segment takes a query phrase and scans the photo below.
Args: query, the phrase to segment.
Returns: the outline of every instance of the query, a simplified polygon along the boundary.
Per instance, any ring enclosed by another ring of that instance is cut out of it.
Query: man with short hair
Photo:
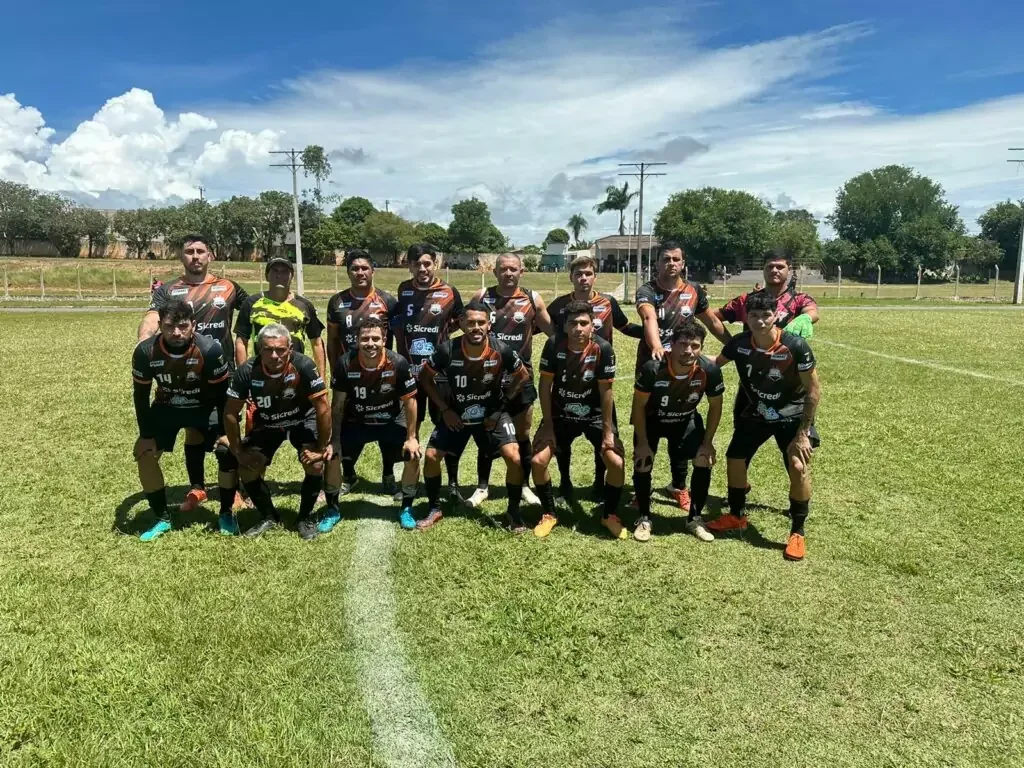
[[[791,531],[783,555],[788,560],[802,560],[805,555],[805,521],[808,515],[811,494],[810,461],[819,440],[814,421],[821,394],[814,356],[805,339],[778,327],[778,297],[763,291],[749,295],[746,302],[748,330],[732,339],[722,350],[716,362],[721,365],[735,360],[741,385],[746,392],[748,403],[736,421],[733,437],[727,450],[728,496],[729,512],[710,522],[707,529],[716,532],[746,529],[747,464],[764,442],[773,437],[781,451],[790,481],[790,505]]]
[[[332,366],[344,356],[357,349],[360,324],[367,318],[374,317],[388,321],[397,303],[393,295],[376,287],[374,282],[375,270],[370,254],[366,250],[357,248],[346,251],[346,269],[351,286],[335,294],[329,300],[327,312],[327,361]],[[390,328],[386,327],[385,347],[390,348],[393,341]]]
[[[567,449],[577,437],[584,436],[600,451],[606,466],[606,479],[601,524],[617,539],[627,536],[617,512],[624,481],[624,452],[615,423],[613,385],[616,367],[614,350],[608,342],[594,334],[593,307],[589,302],[573,301],[565,308],[563,334],[549,339],[542,354],[540,396],[543,420],[535,438],[533,465],[533,476],[544,514],[533,532],[538,537],[546,537],[557,523],[551,480],[548,467],[555,452]]]
[[[402,529],[416,529],[412,508],[418,485],[420,449],[417,436],[416,380],[412,375],[404,358],[385,347],[388,331],[388,325],[378,317],[368,316],[358,325],[358,346],[333,363],[332,443],[334,456],[327,466],[326,484],[327,507],[318,525],[320,533],[330,532],[341,519],[338,498],[350,491],[356,482],[355,466],[364,446],[377,442],[386,473],[399,461],[404,461],[401,490],[396,500],[401,503],[399,519]]]
[[[494,269],[497,285],[477,291],[472,300],[481,301],[490,308],[491,333],[500,341],[511,347],[523,362],[528,378],[515,399],[508,406],[508,413],[514,424],[524,478],[529,477],[532,457],[531,433],[533,421],[533,404],[538,396],[533,380],[532,356],[533,336],[535,327],[550,337],[554,331],[543,299],[537,292],[519,287],[523,271],[522,257],[508,252],[499,256]],[[485,451],[479,451],[477,460],[478,486],[466,502],[472,507],[479,507],[489,496],[488,488],[493,460]],[[523,498],[526,504],[540,504],[539,500],[532,492],[524,479]]]
[[[463,302],[458,290],[435,276],[440,263],[436,249],[428,243],[416,243],[408,249],[406,257],[411,279],[404,281],[399,285],[397,301],[391,316],[391,325],[395,335],[396,351],[406,358],[414,375],[418,380],[423,366],[448,338],[451,331],[457,328],[463,311]],[[417,429],[429,411],[433,424],[439,424],[439,413],[423,387],[419,387],[417,393]],[[449,495],[453,498],[461,498],[458,487],[458,457],[449,453],[445,461],[449,483]]]
[[[246,361],[237,368],[228,389],[224,417],[224,425],[231,451],[238,460],[240,478],[260,516],[260,521],[244,534],[248,537],[257,537],[269,530],[279,520],[264,475],[278,448],[287,438],[296,450],[305,474],[301,489],[297,531],[304,540],[313,540],[318,534],[313,509],[321,489],[324,467],[331,457],[331,416],[324,379],[310,358],[292,350],[292,332],[282,324],[270,323],[263,326],[257,338],[258,355]],[[252,429],[241,439],[239,413],[250,397],[255,406]]]
[[[702,354],[706,330],[691,317],[677,327],[673,334],[669,353],[661,360],[649,360],[641,368],[636,379],[632,411],[634,430],[634,469],[633,480],[639,512],[633,538],[646,542],[651,536],[651,474],[660,439],[667,441],[673,487],[686,488],[688,462],[693,461],[692,489],[688,505],[684,506],[676,495],[682,510],[687,513],[686,530],[702,541],[710,541],[714,538],[706,529],[701,514],[707,499],[716,454],[713,441],[722,416],[722,396],[725,389],[720,368]],[[697,407],[706,394],[708,401],[708,417],[706,427]]]
[[[698,318],[723,345],[732,337],[717,315],[710,310],[707,295],[703,286],[685,280],[685,257],[683,248],[678,242],[667,240],[660,245],[655,278],[641,286],[636,293],[637,310],[641,317],[644,333],[638,346],[636,364],[637,371],[650,359],[661,360],[667,353],[675,329],[685,320],[692,317]],[[687,489],[674,487],[670,489],[684,507],[689,507],[689,493]]]
[[[254,335],[258,338],[260,331],[271,323],[284,326],[291,334],[292,350],[299,354],[307,354],[314,360],[321,377],[326,375],[325,353],[322,335],[324,328],[311,301],[292,292],[291,285],[295,268],[293,262],[281,257],[275,257],[268,261],[265,268],[265,275],[268,282],[267,290],[249,297],[240,309],[234,330],[236,363],[240,365],[248,358],[248,342]],[[259,355],[258,342],[253,349],[254,357]]]
[[[614,329],[632,338],[640,339],[643,334],[642,326],[629,320],[614,297],[594,290],[597,273],[597,260],[587,253],[574,258],[569,265],[569,274],[573,287],[572,291],[553,300],[548,309],[556,334],[561,333],[565,323],[565,310],[569,303],[575,301],[587,301],[593,308],[594,334],[613,345]],[[560,476],[559,496],[570,500],[574,495],[570,476],[571,446],[556,454]],[[600,450],[595,450],[594,460],[595,474],[594,489],[599,499],[603,494],[605,466]]]
[[[144,541],[153,541],[171,528],[166,499],[166,489],[159,462],[162,453],[173,450],[178,432],[184,429],[190,442],[204,451],[211,449],[218,433],[211,427],[209,414],[223,411],[229,368],[219,343],[195,331],[194,309],[180,298],[163,302],[157,311],[159,332],[139,342],[133,353],[134,404],[139,431],[134,451],[144,492],[157,519],[156,523],[140,537]],[[232,485],[221,488],[220,531],[226,534],[237,533],[232,509],[236,488]],[[231,456],[218,456],[222,478],[233,478],[237,465]],[[151,385],[156,380],[155,399],[150,403]],[[193,511],[195,505],[187,509],[182,504],[182,512]]]
[[[463,337],[443,342],[423,366],[419,383],[426,391],[440,414],[429,440],[424,469],[424,481],[429,504],[427,517],[417,524],[420,529],[429,528],[443,518],[439,503],[440,483],[440,460],[449,455],[459,457],[472,437],[480,452],[502,456],[506,465],[507,515],[511,528],[516,531],[526,530],[519,511],[522,496],[523,476],[514,426],[506,410],[509,402],[514,400],[527,378],[525,366],[512,348],[490,336],[490,306],[474,300],[468,304],[460,320]],[[448,381],[448,397],[442,394],[435,383],[440,375]]]
[[[764,281],[764,291],[777,300],[776,321],[779,326],[808,339],[813,335],[813,331],[804,328],[805,322],[800,320],[793,328],[788,327],[800,318],[805,318],[807,325],[817,324],[819,317],[818,307],[813,297],[796,289],[791,256],[783,249],[775,248],[766,254],[763,267]],[[753,292],[739,295],[714,312],[720,320],[730,323],[741,323],[747,331],[747,301]],[[755,292],[761,291],[760,287],[755,287]]]
[[[164,283],[158,283],[152,288],[150,305],[138,328],[138,342],[159,334],[159,310],[171,301],[181,300],[193,307],[195,332],[218,342],[232,371],[235,363],[231,339],[232,318],[249,296],[237,282],[209,274],[209,268],[214,256],[208,240],[202,235],[191,234],[184,237],[181,256],[183,272],[180,278]],[[207,499],[205,475],[205,456],[208,451],[195,431],[186,430],[184,450],[185,463],[190,485],[190,489],[181,508],[183,512],[191,512]],[[211,410],[209,416],[214,442],[213,451],[218,454],[218,460],[222,465],[221,457],[226,454],[226,443],[223,439],[219,415]],[[235,499],[237,476],[234,470],[226,474],[221,470],[218,480],[219,487],[230,490],[231,499]]]

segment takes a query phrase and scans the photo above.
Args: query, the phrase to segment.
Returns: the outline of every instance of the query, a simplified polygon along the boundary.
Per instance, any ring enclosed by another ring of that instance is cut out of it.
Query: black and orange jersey
[[[722,374],[719,366],[709,359],[702,356],[687,370],[675,371],[667,354],[661,361],[649,360],[639,370],[635,384],[636,391],[649,395],[644,412],[649,424],[681,424],[689,422],[705,394],[709,397],[720,397],[725,390]]]
[[[518,355],[512,348],[490,335],[486,339],[480,355],[473,358],[467,350],[464,338],[446,341],[438,347],[424,366],[437,376],[443,376],[447,381],[447,396],[451,407],[466,425],[480,424],[504,408],[507,389],[526,376],[526,369]]]
[[[536,322],[536,306],[533,292],[518,287],[511,297],[502,296],[495,287],[489,287],[480,299],[490,307],[491,332],[495,338],[513,348],[527,366],[531,366],[533,334]]]
[[[750,331],[732,337],[719,353],[722,358],[736,363],[741,386],[749,398],[749,402],[742,413],[742,417],[759,419],[770,422],[797,419],[803,415],[805,392],[800,375],[814,369],[816,364],[813,354],[804,338],[782,330],[776,344],[769,349],[760,349],[755,345]]]
[[[259,357],[250,358],[237,369],[227,390],[227,397],[242,400],[251,399],[256,407],[253,423],[254,429],[284,429],[302,424],[313,410],[313,400],[327,395],[327,388],[312,359],[300,353],[293,352],[283,371],[277,374],[272,374],[264,370]]]
[[[324,329],[312,302],[302,296],[293,295],[281,303],[271,299],[267,291],[249,296],[244,304],[240,307],[234,330],[235,334],[246,341],[253,339],[253,353],[258,354],[255,339],[263,328],[274,323],[280,324],[287,328],[291,336],[293,351],[300,353],[306,353],[310,340],[320,338]]]
[[[607,294],[594,292],[588,302],[593,306],[593,321],[596,335],[605,340],[611,342],[613,338],[613,329],[624,331],[632,325],[615,298]],[[556,335],[564,333],[565,314],[566,308],[570,302],[574,300],[573,293],[555,298],[547,308],[555,330]]]
[[[395,308],[397,301],[395,297],[385,291],[375,289],[365,297],[355,296],[350,288],[337,293],[329,300],[327,312],[327,325],[336,331],[340,340],[342,353],[346,353],[355,349],[357,345],[359,328],[366,317],[377,317],[387,323]],[[392,334],[389,327],[385,346],[392,347]]]
[[[151,294],[150,311],[158,311],[171,300],[183,300],[193,307],[196,332],[218,341],[224,351],[232,348],[231,340],[232,318],[235,312],[240,309],[248,297],[247,292],[236,282],[208,274],[204,281],[198,284],[187,283],[181,278],[159,285]],[[233,363],[233,355],[228,355],[229,363]]]
[[[223,397],[223,387],[217,392],[217,385],[223,385],[230,377],[230,370],[219,343],[206,336],[196,333],[187,347],[180,350],[172,350],[166,346],[160,333],[138,343],[133,353],[132,372],[134,382],[148,389],[152,382],[156,381],[156,392],[153,402],[157,404],[186,409],[207,408],[217,405],[217,400]]]
[[[418,375],[420,368],[448,338],[452,325],[463,313],[462,299],[457,289],[438,279],[427,289],[418,289],[412,279],[400,283],[396,304],[391,316],[391,325],[395,335],[396,351],[408,360],[414,373]]]
[[[343,422],[370,425],[381,425],[399,420],[403,414],[402,401],[415,396],[417,391],[416,379],[411,373],[408,361],[391,350],[384,350],[378,365],[372,368],[364,368],[359,360],[358,351],[354,349],[349,353],[341,355],[333,367],[332,390],[346,394]]]
[[[652,306],[656,315],[661,343],[666,350],[670,348],[672,335],[677,327],[685,320],[695,315],[700,315],[708,311],[709,303],[705,290],[698,284],[685,281],[677,288],[666,291],[659,286],[655,280],[640,286],[636,293],[636,304],[638,308],[645,304]],[[651,351],[646,339],[642,337],[637,350],[637,370],[651,357]]]
[[[553,418],[577,422],[601,421],[602,417],[601,399],[599,382],[614,382],[616,370],[616,360],[612,344],[595,335],[582,351],[575,351],[570,347],[568,337],[563,336],[548,339],[542,353],[540,365],[541,378],[552,378],[552,398]]]

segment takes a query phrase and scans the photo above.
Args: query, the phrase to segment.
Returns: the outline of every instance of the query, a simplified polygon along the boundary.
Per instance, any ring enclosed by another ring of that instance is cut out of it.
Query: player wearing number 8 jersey
[[[395,297],[374,286],[374,268],[369,253],[362,249],[352,249],[346,253],[346,267],[351,287],[335,294],[329,300],[327,312],[327,345],[328,361],[332,366],[344,355],[357,350],[359,326],[366,318],[375,317],[388,321],[397,303]],[[390,348],[392,344],[390,329],[386,326],[385,346]]]

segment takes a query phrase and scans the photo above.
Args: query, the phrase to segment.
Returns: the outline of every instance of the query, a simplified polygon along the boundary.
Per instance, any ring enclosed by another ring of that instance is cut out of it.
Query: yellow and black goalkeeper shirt
[[[257,294],[249,296],[239,311],[234,330],[235,334],[247,341],[253,338],[253,353],[257,353],[255,339],[263,328],[271,324],[278,323],[287,328],[291,334],[293,349],[300,353],[307,353],[309,339],[321,338],[324,328],[311,301],[301,296],[292,295],[284,302],[273,301],[264,291]]]

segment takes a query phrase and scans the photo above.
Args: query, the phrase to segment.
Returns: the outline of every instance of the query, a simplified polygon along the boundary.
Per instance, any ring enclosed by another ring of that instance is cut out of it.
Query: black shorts
[[[739,418],[735,422],[734,432],[726,453],[728,459],[750,460],[768,439],[773,437],[782,453],[784,462],[788,466],[789,461],[787,453],[788,446],[796,436],[800,425],[799,420],[791,419],[775,422],[767,422],[761,419]],[[816,428],[812,425],[809,431],[812,450],[821,444]]]
[[[458,431],[450,429],[442,418],[438,422],[429,439],[427,446],[451,455],[461,456],[472,437],[479,451],[491,457],[496,457],[503,446],[516,443],[515,429],[511,419],[505,412],[498,412],[494,426],[490,430],[483,424],[467,426]]]
[[[340,445],[334,448],[339,449],[342,460],[356,462],[366,445],[376,443],[380,449],[383,467],[390,473],[390,467],[402,460],[402,448],[406,439],[406,426],[393,422],[384,424],[372,425],[353,423],[344,423],[341,430]]]
[[[671,464],[693,460],[696,456],[705,435],[705,429],[702,417],[699,413],[694,413],[692,418],[686,423],[668,424],[658,424],[647,421],[647,432],[648,444],[654,457],[657,453],[660,441],[663,437],[667,442],[669,455]],[[633,446],[636,447],[636,434],[634,430]]]
[[[205,451],[209,452],[213,450],[214,441],[224,432],[218,420],[216,408],[209,411],[198,408],[194,409],[176,408],[172,406],[154,404],[151,408],[151,418],[154,429],[154,438],[159,452],[173,452],[177,435],[182,430],[188,428],[195,429],[203,435]]]
[[[580,437],[585,437],[594,447],[599,452],[603,439],[603,425],[601,420],[583,421],[574,421],[556,418],[554,422],[554,435],[556,443],[557,453],[563,453],[569,451],[573,442]],[[613,434],[620,449],[619,454],[624,456],[624,450],[621,450],[617,425],[613,419]]]
[[[509,401],[506,410],[510,417],[515,418],[529,409],[538,398],[538,393],[533,380],[532,370],[530,372],[530,377],[513,399]]]
[[[273,428],[262,426],[256,427],[245,436],[242,441],[242,446],[248,449],[257,451],[265,457],[267,465],[271,463],[276,452],[287,438],[297,452],[308,446],[318,444],[315,414],[310,414],[301,424],[286,428]]]

